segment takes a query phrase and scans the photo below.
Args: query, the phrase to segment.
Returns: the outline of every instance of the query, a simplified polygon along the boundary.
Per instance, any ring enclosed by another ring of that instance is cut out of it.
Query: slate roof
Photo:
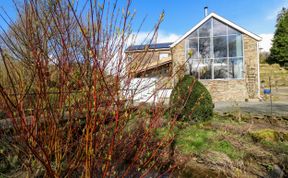
[[[149,44],[139,45],[135,45],[129,46],[126,50],[126,52],[133,51],[141,50],[145,50],[145,49],[147,45],[148,49],[169,49],[171,44],[174,44],[172,43],[157,43],[155,44]]]

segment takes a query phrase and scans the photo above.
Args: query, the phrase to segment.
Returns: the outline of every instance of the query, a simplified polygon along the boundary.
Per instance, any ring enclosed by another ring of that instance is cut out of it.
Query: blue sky
[[[164,9],[165,13],[165,18],[160,28],[159,41],[161,42],[172,41],[177,39],[201,20],[204,16],[203,7],[208,6],[210,12],[214,12],[239,25],[250,31],[262,36],[264,45],[268,48],[275,29],[275,23],[277,14],[282,7],[288,7],[288,0],[134,0],[131,8],[136,10],[136,17],[133,23],[135,29],[137,29],[145,16],[148,16],[143,26],[139,35],[140,41],[147,32],[151,31],[159,16]],[[10,14],[8,15],[15,19],[15,9],[12,0],[0,0],[0,7],[2,7]],[[7,27],[0,18],[0,26]]]
[[[258,34],[269,33],[273,33],[274,29],[277,12],[284,6],[288,7],[288,0],[134,0],[133,6],[137,11],[137,21],[144,17],[142,16],[148,15],[143,31],[151,29],[151,23],[155,22],[163,9],[165,12],[165,19],[161,27],[162,30],[166,32],[179,34],[183,34],[203,18],[203,7],[208,6],[210,12],[214,12],[251,31]]]
[[[133,6],[137,11],[137,16],[135,20],[135,26],[139,25],[140,19],[147,15],[147,19],[141,31],[146,32],[151,31],[151,24],[155,23],[159,17],[159,15],[164,9],[165,13],[165,19],[160,28],[159,41],[161,42],[172,41],[178,38],[199,22],[204,16],[204,7],[208,5],[209,12],[214,12],[223,17],[250,31],[259,35],[263,38],[262,42],[260,44],[264,51],[269,51],[275,28],[277,13],[284,7],[288,7],[288,0],[134,0]],[[145,32],[141,35],[145,37]]]

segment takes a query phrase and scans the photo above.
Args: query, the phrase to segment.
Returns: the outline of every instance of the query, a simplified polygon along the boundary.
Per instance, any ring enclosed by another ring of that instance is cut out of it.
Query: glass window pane
[[[194,78],[199,78],[198,71],[199,66],[200,64],[200,60],[198,59],[190,59],[189,61],[188,59],[189,69],[189,73],[194,76],[196,77]]]
[[[211,19],[206,22],[200,27],[199,28],[199,37],[209,37],[211,33]]]
[[[189,57],[193,59],[198,58],[198,38],[191,38],[193,39],[189,39],[189,43],[188,56]]]
[[[212,79],[212,59],[203,59],[198,68],[199,76],[200,74],[200,79]]]
[[[221,22],[215,19],[213,19],[213,36],[220,36],[227,35],[227,29],[226,31],[227,26]]]
[[[212,56],[210,55],[211,51],[211,47],[210,38],[200,38],[199,41],[199,54],[200,52],[199,56],[200,55],[199,57],[203,59],[208,58],[209,58]]]
[[[169,56],[169,54],[167,53],[161,53],[160,52],[159,57],[160,60],[164,58],[168,58]]]
[[[235,78],[239,79],[243,78],[243,58],[230,58],[229,61],[229,78]]]
[[[213,63],[214,69],[214,78],[217,79],[223,79],[228,78],[228,71],[227,58],[223,58],[225,59],[214,59],[214,65]]]
[[[236,57],[243,56],[242,50],[243,52],[242,45],[242,35],[233,35],[228,37],[229,39],[229,57]]]
[[[231,27],[228,26],[228,35],[240,35],[241,33],[235,29]]]
[[[189,61],[189,69],[190,74],[194,75],[196,78],[201,79],[212,79],[212,59],[192,59],[190,60]]]
[[[198,37],[197,32],[197,30],[195,31],[189,35],[189,38],[193,38]]]
[[[216,58],[227,57],[227,37],[225,36],[221,36],[219,37],[214,37],[214,57]]]

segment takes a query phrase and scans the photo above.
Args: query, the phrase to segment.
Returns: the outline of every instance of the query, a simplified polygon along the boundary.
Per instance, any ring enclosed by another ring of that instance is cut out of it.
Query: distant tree
[[[261,64],[266,63],[267,63],[270,53],[265,51],[264,51],[260,53],[260,63],[263,63]]]
[[[288,62],[288,18],[288,9],[285,8],[284,7],[278,15],[277,18],[276,30],[274,36],[273,43],[272,47],[270,51],[271,53],[269,58],[268,59],[268,63],[277,63],[281,65],[282,66],[286,63]]]

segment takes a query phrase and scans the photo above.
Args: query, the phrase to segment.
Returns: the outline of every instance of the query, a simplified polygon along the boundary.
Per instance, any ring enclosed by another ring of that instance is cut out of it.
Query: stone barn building
[[[160,88],[164,90],[171,90],[183,75],[188,74],[193,75],[199,79],[207,88],[210,92],[214,101],[243,101],[246,99],[258,99],[260,92],[259,57],[259,44],[261,37],[214,13],[210,13],[195,26],[175,42],[167,43],[131,46],[127,48],[126,53],[128,60],[128,65],[127,70],[135,79],[148,78],[154,78],[158,79],[155,84],[156,88]]]

